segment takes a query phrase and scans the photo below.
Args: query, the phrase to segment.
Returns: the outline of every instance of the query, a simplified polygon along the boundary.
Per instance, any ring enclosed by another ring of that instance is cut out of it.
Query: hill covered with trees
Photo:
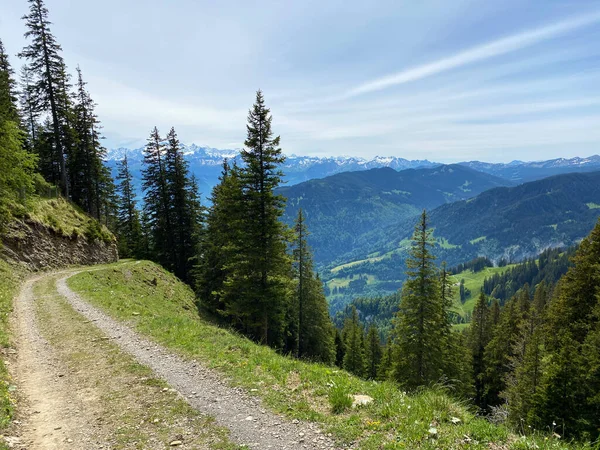
[[[383,230],[387,226],[402,220],[415,217],[424,209],[431,209],[446,203],[469,198],[494,187],[511,185],[511,182],[458,165],[443,165],[434,168],[410,169],[399,172],[390,168],[374,169],[356,172],[347,172],[286,187],[279,188],[278,193],[287,199],[283,220],[289,224],[293,223],[299,209],[304,211],[307,224],[312,233],[308,241],[315,251],[315,260],[319,265],[333,262],[341,255],[356,247],[363,237],[376,230]]]

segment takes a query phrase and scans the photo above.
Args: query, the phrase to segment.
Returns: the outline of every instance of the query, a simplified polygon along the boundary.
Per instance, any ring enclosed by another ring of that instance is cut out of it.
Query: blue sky
[[[258,87],[263,90],[274,115],[274,131],[281,135],[284,152],[309,155],[397,156],[446,162],[466,160],[509,161],[585,156],[600,152],[600,0],[525,0],[319,1],[105,0],[98,2],[67,0],[46,0],[53,26],[70,69],[80,65],[97,105],[108,147],[142,145],[154,124],[164,131],[175,125],[182,141],[220,148],[238,148],[244,144],[246,115]],[[24,45],[22,16],[27,10],[26,0],[0,1],[0,35],[17,69],[20,63],[14,56]]]

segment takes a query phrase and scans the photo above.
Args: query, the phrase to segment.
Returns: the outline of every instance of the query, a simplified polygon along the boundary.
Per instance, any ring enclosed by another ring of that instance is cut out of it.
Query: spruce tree
[[[343,368],[349,372],[361,377],[364,376],[365,370],[364,345],[363,346],[364,332],[363,327],[359,319],[357,310],[353,305],[350,317],[346,319],[343,332],[344,338],[345,353],[343,361]]]
[[[213,188],[206,220],[206,226],[196,270],[196,291],[205,310],[213,314],[225,314],[225,298],[230,306],[235,304],[237,293],[231,288],[236,286],[232,276],[233,269],[238,266],[238,259],[241,253],[243,238],[242,219],[244,215],[244,207],[238,166],[231,166],[225,159],[218,184]],[[237,326],[241,326],[241,318],[230,309],[229,319]],[[240,315],[245,312],[239,311]]]
[[[377,379],[380,366],[383,355],[381,344],[381,341],[377,327],[373,324],[371,324],[368,329],[365,345],[365,374],[366,378],[374,380]]]
[[[165,144],[156,126],[151,133],[144,151],[144,166],[142,173],[144,196],[144,207],[151,232],[151,252],[154,259],[169,270],[174,270],[177,257],[173,229],[174,222],[171,213],[171,202],[165,158]]]
[[[165,167],[168,194],[171,225],[171,232],[173,236],[175,258],[173,270],[178,277],[185,281],[190,279],[194,259],[198,251],[199,237],[202,219],[202,210],[197,191],[197,187],[190,177],[187,163],[184,158],[175,129],[172,127],[166,138]]]
[[[63,194],[69,199],[69,188],[66,161],[66,155],[72,150],[65,145],[70,141],[68,129],[71,104],[68,91],[68,82],[65,63],[61,55],[62,49],[51,32],[47,9],[44,4],[43,0],[29,0],[30,7],[29,14],[22,17],[26,21],[27,31],[24,36],[32,41],[23,49],[19,56],[28,60],[28,69],[33,79],[31,86],[32,103],[38,112],[48,113],[50,117],[52,160],[57,167],[58,179],[54,179],[56,172],[42,174],[51,182],[59,183]]]
[[[33,173],[36,161],[34,156],[25,150],[24,134],[21,130],[14,89],[15,84],[12,70],[5,52],[0,42],[0,233],[11,215],[12,204],[22,203],[33,190]]]
[[[86,212],[99,220],[106,219],[110,212],[106,210],[114,189],[109,171],[103,162],[107,150],[100,144],[101,138],[99,131],[101,126],[95,111],[95,104],[86,88],[81,69],[77,67],[78,79],[73,118],[73,129],[76,134],[68,159],[69,179],[72,195],[72,200]]]
[[[118,196],[118,207],[117,216],[118,220],[117,233],[119,241],[119,253],[122,258],[141,258],[144,254],[142,246],[143,238],[139,212],[136,206],[135,193],[133,183],[133,177],[130,170],[127,155],[125,154],[123,160],[118,163],[118,171],[116,179],[118,182],[117,188]]]
[[[280,138],[273,135],[270,111],[265,105],[262,92],[258,90],[255,103],[248,114],[247,137],[241,156],[245,166],[239,171],[244,201],[244,207],[241,228],[244,232],[241,248],[230,277],[226,283],[230,295],[226,295],[226,306],[227,314],[242,322],[242,327],[249,336],[262,343],[277,347],[283,346],[286,324],[286,317],[292,292],[291,263],[287,250],[288,232],[287,227],[279,220],[283,212],[284,198],[274,192],[281,182],[282,174],[280,167],[284,160],[280,146]]]
[[[545,327],[543,364],[544,368],[539,390],[539,400],[530,413],[544,424],[554,421],[563,432],[569,436],[586,438],[592,441],[600,437],[600,419],[598,397],[598,343],[600,283],[600,221],[587,238],[582,241],[573,259],[574,264],[558,283],[554,297],[548,304]]]
[[[407,261],[407,279],[403,286],[400,305],[395,321],[394,333],[396,348],[394,359],[394,378],[409,389],[431,384],[440,380],[447,364],[447,354],[450,324],[446,300],[442,300],[437,268],[434,263],[435,258],[431,252],[434,244],[428,224],[427,213],[423,211],[412,238],[412,244]]]
[[[295,234],[293,250],[294,273],[296,280],[296,285],[293,306],[290,310],[295,312],[295,316],[291,322],[294,326],[290,335],[295,336],[295,354],[299,357],[304,357],[325,362],[332,362],[334,355],[334,341],[333,326],[329,316],[327,302],[323,290],[322,284],[319,278],[315,276],[313,269],[312,255],[306,240],[309,233],[306,226],[303,213],[300,208],[294,228]]]
[[[492,325],[491,314],[485,294],[481,292],[473,311],[471,324],[469,328],[468,345],[471,353],[472,363],[472,373],[475,397],[474,401],[477,406],[483,410],[487,409],[486,381],[485,350],[491,339]]]

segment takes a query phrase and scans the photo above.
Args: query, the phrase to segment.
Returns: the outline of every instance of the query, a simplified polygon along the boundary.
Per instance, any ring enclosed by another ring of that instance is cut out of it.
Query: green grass
[[[243,387],[253,394],[262,397],[268,407],[291,418],[316,422],[343,444],[357,443],[353,448],[366,449],[451,449],[460,448],[489,449],[491,442],[498,449],[515,448],[521,441],[505,427],[493,425],[475,416],[466,405],[453,399],[441,389],[430,389],[409,396],[392,383],[364,381],[336,368],[301,361],[280,355],[271,349],[254,343],[232,332],[215,326],[200,318],[195,310],[194,295],[190,289],[152,263],[108,265],[104,270],[80,273],[69,280],[70,287],[116,318],[129,323],[139,332],[152,338],[159,343],[186,356],[195,358],[224,374],[231,384]],[[544,441],[544,438],[527,438],[524,442],[532,448],[576,448],[556,440]],[[371,396],[374,400],[371,404],[357,409],[348,408],[346,395],[362,394]],[[433,425],[437,431],[435,436],[428,432]]]
[[[600,204],[598,204],[590,202],[591,203],[586,203],[587,207],[590,209],[598,209],[600,208]]]
[[[500,274],[513,267],[516,265],[507,265],[503,267],[488,267],[479,272],[476,273],[469,269],[452,276],[454,293],[453,302],[455,311],[458,312],[461,317],[465,318],[472,312],[484,282],[485,278],[489,278],[495,274]],[[460,297],[459,284],[462,278],[465,280],[465,288],[470,290],[471,294],[463,305],[460,301]]]
[[[73,238],[80,236],[84,236],[92,240],[98,240],[106,242],[112,242],[115,238],[108,229],[78,209],[77,207],[60,197],[52,199],[48,199],[36,197],[31,200],[25,216],[27,220],[41,224],[50,228],[56,233],[63,236]]]
[[[17,269],[0,259],[0,346],[3,351],[8,350],[11,344],[9,325],[8,319],[12,309],[13,299],[17,294],[20,282],[23,278],[24,274]],[[14,401],[10,394],[13,389],[9,375],[3,359],[0,359],[0,433],[6,428],[12,419],[14,407]],[[0,448],[3,448],[1,443]]]
[[[446,238],[442,237],[438,237],[437,239],[436,237],[436,242],[441,248],[448,249],[453,249],[458,248],[461,246],[459,245],[451,244]]]

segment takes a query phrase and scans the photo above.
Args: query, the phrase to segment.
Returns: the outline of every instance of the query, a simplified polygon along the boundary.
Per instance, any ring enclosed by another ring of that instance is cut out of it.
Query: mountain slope
[[[374,168],[389,167],[396,170],[402,170],[410,168],[431,167],[439,165],[425,160],[417,160],[413,161],[398,157],[376,157],[372,159],[353,157],[321,157],[289,155],[281,168],[284,173],[285,184],[292,185],[316,178],[321,178],[344,172],[366,170]],[[224,150],[190,144],[192,145],[182,145],[185,158],[189,165],[191,173],[196,176],[202,194],[207,198],[218,181],[224,159],[242,164],[239,150],[234,149]],[[111,169],[114,177],[116,173],[117,162],[128,156],[130,168],[137,191],[141,194],[141,173],[144,147],[135,149],[120,148],[108,150],[106,158],[107,164]]]
[[[309,238],[317,263],[328,263],[355,246],[361,236],[418,214],[423,208],[430,209],[445,203],[468,198],[493,187],[511,185],[508,181],[458,165],[444,165],[433,168],[411,169],[398,172],[390,168],[374,169],[356,172],[346,172],[322,179],[313,180],[293,186],[280,188],[277,192],[288,199],[283,220],[291,225],[295,219],[299,208],[303,209],[311,236]]]
[[[435,253],[439,261],[446,261],[451,266],[470,260],[478,256],[484,256],[497,261],[504,258],[510,261],[516,261],[535,256],[547,248],[570,246],[589,234],[600,216],[600,172],[560,175],[516,186],[491,189],[471,199],[442,205],[430,212],[430,223],[437,241]],[[381,230],[376,230],[361,237],[353,253],[348,253],[340,258],[344,263],[324,272],[323,277],[329,289],[330,300],[343,305],[354,296],[392,292],[400,286],[404,277],[406,251],[414,225],[414,218],[409,218]],[[364,279],[366,283],[358,284],[357,279]]]
[[[463,162],[459,164],[512,181],[520,183],[533,181],[559,174],[578,172],[587,172],[600,170],[600,156],[594,155],[586,158],[577,157],[569,159],[561,158],[552,160],[532,162],[514,161],[508,164],[496,163],[489,163],[477,161]]]

